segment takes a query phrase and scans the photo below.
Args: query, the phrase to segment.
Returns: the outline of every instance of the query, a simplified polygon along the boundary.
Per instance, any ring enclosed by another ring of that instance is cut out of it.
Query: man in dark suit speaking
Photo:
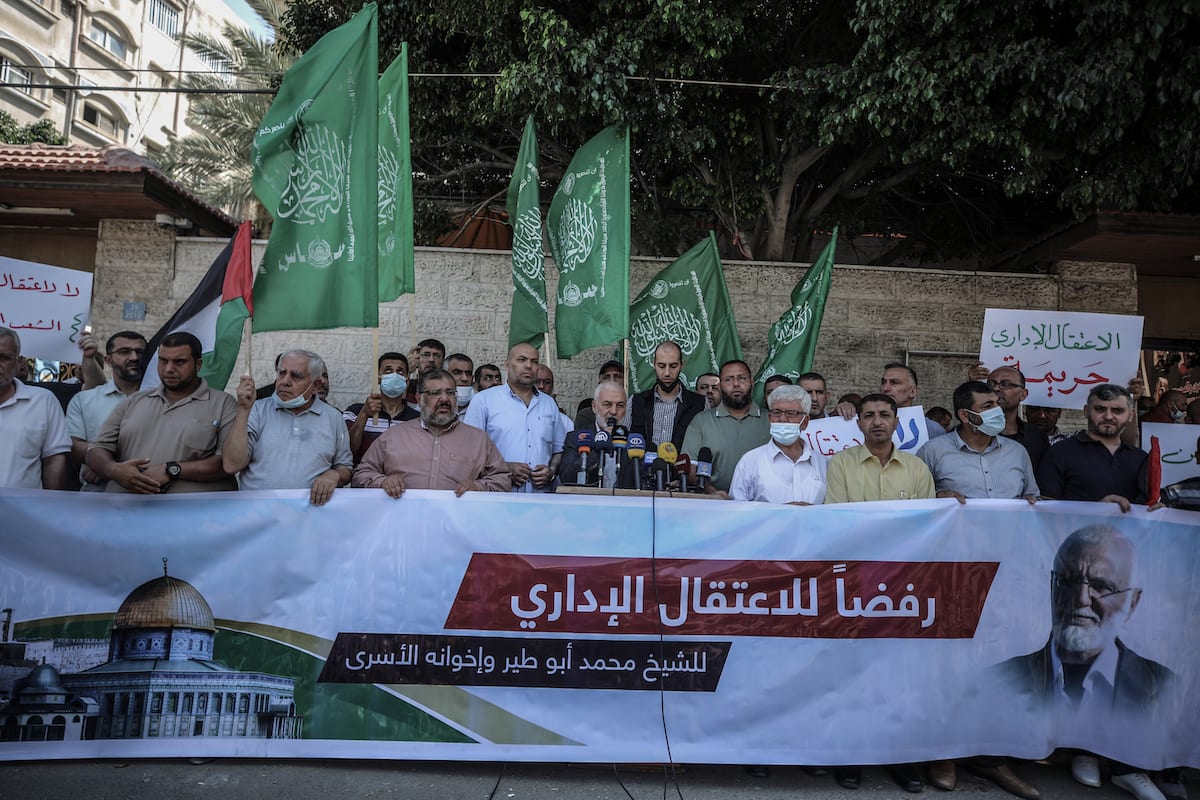
[[[1122,716],[1152,715],[1157,704],[1170,690],[1176,674],[1161,664],[1136,654],[1119,639],[1120,631],[1135,612],[1143,589],[1131,585],[1135,556],[1131,542],[1110,525],[1094,525],[1078,529],[1065,540],[1057,552],[1052,572],[1052,634],[1046,645],[1034,653],[1011,659],[999,665],[1013,689],[1082,713],[1104,717],[1112,713]]]

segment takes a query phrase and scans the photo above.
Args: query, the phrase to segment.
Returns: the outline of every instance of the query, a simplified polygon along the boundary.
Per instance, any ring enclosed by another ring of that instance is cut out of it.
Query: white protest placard
[[[828,457],[840,451],[863,443],[863,435],[855,418],[848,421],[835,415],[810,421],[803,432],[807,446]],[[928,430],[922,406],[898,408],[898,425],[892,439],[900,451],[914,455],[929,439]]]
[[[21,340],[22,355],[55,361],[80,362],[81,355],[76,343],[89,317],[93,278],[91,273],[0,256],[0,325],[15,330]]]
[[[1160,450],[1160,461],[1162,469],[1161,485],[1166,486],[1188,478],[1200,476],[1200,464],[1196,462],[1197,439],[1200,435],[1200,425],[1192,424],[1157,423],[1141,423],[1141,445],[1143,450],[1150,452],[1152,435],[1158,437]]]
[[[1069,409],[1082,409],[1092,386],[1111,383],[1124,387],[1136,376],[1142,337],[1143,317],[1041,310],[986,309],[979,359],[990,369],[1006,366],[1015,366],[1024,374],[1029,395],[1026,404]]]

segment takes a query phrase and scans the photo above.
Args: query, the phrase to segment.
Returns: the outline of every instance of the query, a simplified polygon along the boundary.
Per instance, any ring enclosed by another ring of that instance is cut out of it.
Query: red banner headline
[[[827,638],[970,638],[974,635],[999,562],[773,561],[645,559],[474,553],[444,626],[448,629],[542,632]]]

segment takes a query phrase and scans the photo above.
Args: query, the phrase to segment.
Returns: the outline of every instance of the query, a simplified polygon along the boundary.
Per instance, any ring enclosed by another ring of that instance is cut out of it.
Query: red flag
[[[253,315],[252,289],[254,281],[254,267],[252,261],[251,223],[248,219],[240,225],[233,240],[233,248],[223,279],[221,303],[225,303],[240,297],[244,300],[248,312]]]
[[[1149,453],[1147,498],[1147,505],[1154,505],[1160,501],[1162,474],[1161,454],[1158,436],[1151,436],[1151,444]]]

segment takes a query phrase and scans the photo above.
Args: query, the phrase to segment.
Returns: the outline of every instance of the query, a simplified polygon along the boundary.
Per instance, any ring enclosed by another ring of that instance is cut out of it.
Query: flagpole
[[[245,358],[246,374],[253,377],[252,368],[252,318],[248,317],[243,321],[243,337],[245,341]]]
[[[377,364],[379,353],[379,329],[377,327],[372,329],[372,348],[371,363]],[[379,384],[378,370],[372,376],[371,384]],[[377,412],[373,417],[372,425],[378,427],[379,417]],[[381,393],[381,385],[376,387]]]
[[[630,339],[627,337],[622,340],[623,369],[625,377],[625,381],[628,391],[633,388],[632,377],[630,370]]]

